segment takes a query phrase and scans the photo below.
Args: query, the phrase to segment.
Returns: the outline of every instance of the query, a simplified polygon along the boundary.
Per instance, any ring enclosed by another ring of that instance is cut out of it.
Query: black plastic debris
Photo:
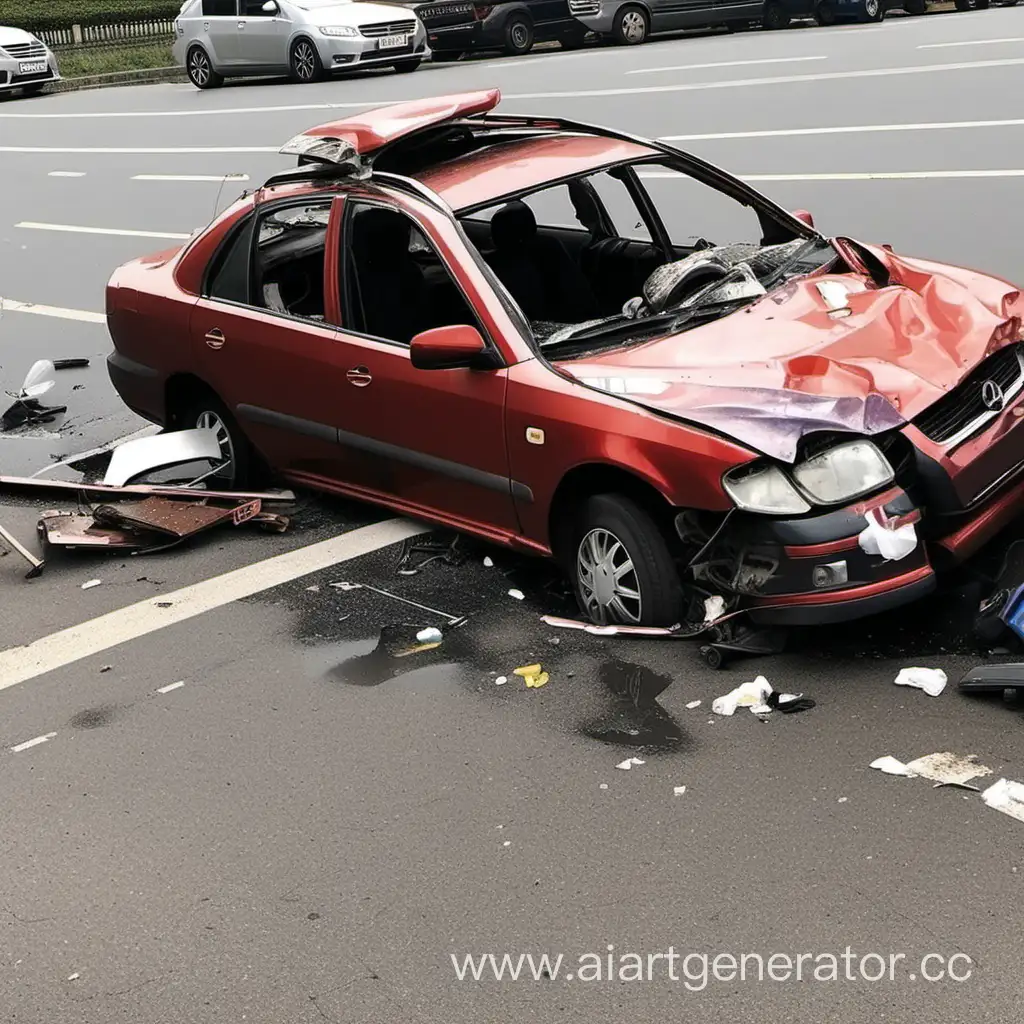
[[[1016,662],[999,665],[987,665],[974,667],[966,673],[958,685],[958,689],[962,692],[970,694],[1002,693],[1007,690],[1015,691],[1024,690],[1024,663]]]

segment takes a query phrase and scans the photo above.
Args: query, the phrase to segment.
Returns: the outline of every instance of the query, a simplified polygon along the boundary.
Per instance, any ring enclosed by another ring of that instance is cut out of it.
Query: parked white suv
[[[186,68],[189,78],[197,88],[206,89],[221,85],[225,77],[288,74],[297,82],[313,82],[335,71],[371,66],[390,66],[399,71],[414,71],[429,54],[424,27],[416,15],[406,8],[356,0],[186,0],[175,24],[174,59]]]
[[[30,33],[17,28],[0,26],[0,93],[9,89],[20,89],[26,93],[38,92],[47,84],[60,79],[56,57],[44,43]]]

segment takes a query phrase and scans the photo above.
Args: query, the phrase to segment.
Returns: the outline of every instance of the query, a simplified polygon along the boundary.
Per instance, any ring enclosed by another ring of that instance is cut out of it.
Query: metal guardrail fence
[[[169,41],[173,35],[173,20],[147,20],[91,26],[72,25],[66,28],[38,31],[37,36],[54,49],[119,45],[130,43],[162,42]]]

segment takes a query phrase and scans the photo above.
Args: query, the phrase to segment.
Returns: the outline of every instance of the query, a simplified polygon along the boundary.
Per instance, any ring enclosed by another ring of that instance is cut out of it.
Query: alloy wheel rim
[[[879,0],[867,0],[866,7],[867,12],[870,17],[874,17],[877,15],[879,7]]]
[[[200,85],[204,85],[208,83],[210,73],[209,64],[204,54],[200,50],[193,53],[190,66],[194,83]]]
[[[614,534],[602,527],[588,532],[581,541],[577,553],[577,577],[585,612],[599,624],[640,624],[643,608],[636,568],[626,548]]]
[[[312,47],[308,44],[300,44],[296,50],[296,72],[299,77],[305,80],[311,80],[314,73],[315,61]]]
[[[514,25],[512,29],[512,40],[514,45],[518,48],[524,48],[528,41],[528,33],[525,25],[520,22]]]
[[[233,479],[235,472],[235,454],[231,435],[225,423],[217,413],[210,411],[204,411],[197,416],[196,425],[197,429],[210,429],[214,431],[221,453],[224,464],[213,476],[218,479]]]
[[[645,28],[643,16],[635,11],[630,11],[624,17],[622,23],[623,34],[625,38],[632,42],[641,40],[644,36]]]

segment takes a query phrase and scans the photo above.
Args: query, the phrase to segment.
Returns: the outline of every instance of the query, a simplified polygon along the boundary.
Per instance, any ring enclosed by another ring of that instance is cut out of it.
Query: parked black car
[[[527,54],[536,42],[558,40],[567,49],[583,46],[587,28],[570,13],[568,0],[512,0],[508,2],[486,3],[469,0],[430,0],[424,3],[409,3],[425,26],[434,61],[455,60],[468,51],[495,50],[511,55]]]

